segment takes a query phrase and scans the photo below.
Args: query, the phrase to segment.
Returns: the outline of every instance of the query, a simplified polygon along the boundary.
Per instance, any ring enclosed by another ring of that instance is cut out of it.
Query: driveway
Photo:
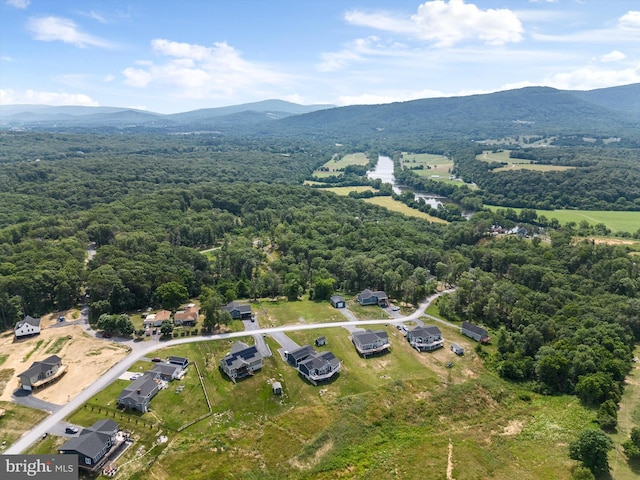
[[[56,412],[64,406],[45,401],[33,396],[31,392],[20,388],[15,391],[12,396],[12,400],[16,403],[27,407],[45,411],[52,413]]]
[[[252,335],[255,341],[255,345],[257,349],[263,357],[268,357],[272,356],[272,353],[264,338],[263,334]],[[245,331],[249,332],[255,330],[259,330],[260,328],[257,318],[253,321],[249,320],[243,320]]]

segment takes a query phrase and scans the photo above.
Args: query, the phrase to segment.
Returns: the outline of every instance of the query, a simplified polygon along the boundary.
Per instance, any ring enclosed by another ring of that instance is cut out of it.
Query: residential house
[[[352,334],[352,341],[359,354],[366,358],[367,356],[388,351],[390,344],[387,332],[380,330],[371,330],[370,329],[363,331],[357,331]]]
[[[345,300],[342,296],[336,295],[334,295],[330,297],[330,302],[333,307],[338,309],[345,308],[346,304]]]
[[[131,384],[122,390],[117,400],[118,407],[119,406],[147,413],[150,400],[156,395],[160,388],[160,381],[156,372],[147,372],[143,375],[130,383]]]
[[[18,338],[39,334],[41,330],[40,324],[41,320],[40,318],[34,318],[28,315],[21,321],[20,321],[15,325],[14,330],[15,337]]]
[[[183,373],[183,368],[179,365],[162,363],[156,365],[149,371],[156,374],[161,379],[165,381],[171,381],[177,379],[181,377]]]
[[[189,362],[188,358],[175,356],[169,356],[167,360],[169,364],[178,365],[182,367],[183,368],[187,368]]]
[[[466,336],[471,338],[481,343],[488,343],[490,340],[487,330],[471,323],[464,321],[461,328],[461,333]]]
[[[40,386],[53,381],[63,375],[66,371],[66,366],[62,364],[62,359],[56,355],[52,355],[41,361],[33,362],[30,368],[18,375],[22,386],[22,389],[31,391]]]
[[[253,375],[254,372],[262,368],[262,356],[255,346],[250,346],[238,340],[232,347],[230,353],[220,360],[220,369],[230,378],[235,382],[238,379]]]
[[[298,363],[298,371],[308,380],[315,385],[322,382],[328,381],[336,375],[340,371],[341,363],[331,351],[325,351],[320,353],[314,352],[302,361]]]
[[[252,317],[251,306],[247,304],[240,304],[234,301],[232,301],[221,309],[230,313],[233,319],[250,320]]]
[[[179,326],[195,326],[198,320],[199,311],[198,307],[194,304],[190,304],[183,310],[177,311],[174,315],[174,325]]]
[[[305,359],[315,351],[310,345],[306,345],[291,351],[284,351],[287,362],[293,366],[294,368],[298,368],[298,363]]]
[[[76,437],[72,437],[59,448],[59,453],[64,454],[73,454],[78,455],[79,467],[89,470],[94,471],[101,467],[106,462],[108,453],[118,445],[117,439],[118,425],[115,421],[104,419],[96,422],[90,427],[81,430],[80,434]]]
[[[455,343],[452,343],[451,346],[451,351],[453,351],[456,355],[461,356],[465,355],[464,354],[464,348],[459,345]]]
[[[443,347],[444,341],[442,338],[441,332],[439,328],[434,326],[423,326],[425,327],[418,326],[408,332],[406,337],[412,347],[416,348],[419,351],[431,351]]]
[[[360,305],[378,305],[381,307],[386,308],[388,305],[388,297],[384,291],[373,291],[366,289],[357,295],[357,300]]]

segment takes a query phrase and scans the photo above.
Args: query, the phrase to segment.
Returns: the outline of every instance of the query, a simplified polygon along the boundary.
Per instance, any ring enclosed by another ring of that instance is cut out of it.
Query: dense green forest
[[[190,299],[215,294],[224,299],[286,296],[292,302],[303,294],[320,301],[336,291],[351,295],[365,288],[384,289],[394,299],[414,304],[434,290],[434,279],[457,287],[456,293],[444,297],[438,306],[444,318],[482,323],[493,329],[497,352],[489,355],[479,349],[488,364],[506,379],[528,383],[532,389],[545,393],[574,393],[599,409],[598,420],[602,428],[613,428],[625,374],[630,370],[634,342],[640,340],[640,266],[628,247],[574,243],[570,233],[560,227],[550,232],[550,242],[514,238],[496,239],[490,237],[491,226],[506,219],[501,214],[481,210],[481,202],[528,206],[547,203],[640,209],[640,178],[636,150],[603,146],[562,151],[524,151],[539,161],[585,164],[570,172],[501,175],[474,158],[478,147],[466,143],[439,145],[456,160],[461,176],[473,175],[480,190],[438,185],[450,197],[478,211],[471,219],[445,225],[409,218],[361,201],[302,185],[303,180],[334,155],[362,145],[343,147],[312,140],[233,138],[214,135],[160,135],[120,136],[5,132],[0,138],[0,319],[6,329],[26,314],[35,316],[76,305],[89,287],[91,320],[161,304],[159,292],[177,284],[187,290]],[[437,187],[409,171],[400,173],[402,183],[429,190]],[[97,254],[84,268],[87,243],[95,242]],[[214,247],[211,260],[197,250]],[[426,143],[414,150],[436,148]]]

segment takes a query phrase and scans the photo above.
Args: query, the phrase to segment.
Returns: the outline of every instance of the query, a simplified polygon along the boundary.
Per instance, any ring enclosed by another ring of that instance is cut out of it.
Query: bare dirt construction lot
[[[79,325],[73,325],[60,328],[44,328],[39,335],[16,341],[11,330],[0,335],[0,353],[7,358],[0,366],[0,376],[5,381],[0,381],[0,400],[11,401],[12,394],[19,386],[17,375],[29,368],[34,361],[42,360],[51,355],[55,354],[62,358],[62,363],[67,366],[67,373],[57,381],[36,391],[33,396],[55,404],[64,404],[73,398],[118,361],[127,355],[128,347],[94,338],[85,333]]]

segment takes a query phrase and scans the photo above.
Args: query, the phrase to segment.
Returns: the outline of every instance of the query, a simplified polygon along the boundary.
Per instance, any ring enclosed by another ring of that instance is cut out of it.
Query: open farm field
[[[134,416],[112,417],[132,432],[137,441],[121,460],[120,478],[154,478],[228,478],[307,479],[360,478],[374,474],[386,478],[420,479],[427,470],[433,478],[445,478],[448,465],[455,479],[497,478],[569,479],[573,462],[567,460],[566,446],[575,432],[595,416],[571,396],[545,397],[522,390],[486,371],[471,347],[473,342],[445,329],[446,348],[430,353],[419,353],[410,347],[401,333],[392,326],[379,326],[388,332],[392,346],[390,353],[365,359],[358,356],[344,328],[291,332],[291,338],[302,345],[321,335],[327,336],[327,345],[317,350],[331,350],[342,362],[342,372],[333,381],[316,387],[308,383],[276,354],[278,346],[271,338],[266,338],[275,356],[265,360],[261,370],[234,385],[217,370],[218,360],[231,348],[232,340],[185,345],[161,350],[157,356],[181,355],[199,364],[214,414],[178,433],[163,422],[160,429],[169,441],[157,445],[158,426],[151,428]],[[173,384],[151,401],[151,418],[191,416],[188,405],[179,410],[165,409],[166,397],[175,396]],[[87,426],[105,415],[82,407],[70,420]],[[448,348],[450,338],[466,347],[468,354],[458,358]],[[271,393],[271,382],[281,381],[285,393],[278,397]],[[205,403],[200,394],[193,390],[193,402]],[[449,465],[447,457],[449,443],[453,446]],[[407,462],[407,452],[420,452]],[[122,388],[119,380],[110,395]],[[188,376],[196,377],[190,365]]]
[[[405,154],[403,156],[403,165],[405,169],[412,169],[417,175],[425,177],[431,177],[435,180],[442,180],[449,179],[450,172],[454,165],[454,162],[447,157],[442,155],[428,154]],[[422,166],[422,169],[415,169],[415,167],[419,167]]]
[[[365,199],[363,201],[384,207],[389,210],[401,213],[407,216],[419,218],[438,223],[448,223],[446,221],[411,208],[400,202],[388,196],[381,197],[376,197]]]
[[[528,159],[509,158],[510,150],[502,150],[497,152],[485,151],[481,154],[477,155],[475,159],[487,162],[492,162],[507,163],[508,165],[492,170],[496,172],[522,170],[524,169],[541,172],[559,171],[563,171],[575,169],[575,167],[567,166],[550,165],[533,163]]]
[[[636,232],[640,226],[640,212],[636,211],[602,211],[580,210],[536,210],[538,216],[544,216],[548,219],[556,218],[562,225],[571,222],[578,224],[585,219],[590,225],[603,224],[614,232],[620,232],[625,231],[631,233]],[[485,205],[485,207],[495,210],[505,207]],[[522,209],[514,208],[514,210],[518,212]]]
[[[344,187],[335,187],[323,189],[323,190],[328,191],[335,193],[339,195],[346,196],[353,191],[357,192],[370,191],[377,191],[373,187],[369,186],[348,186]]]
[[[305,323],[319,323],[345,321],[345,317],[327,301],[316,302],[306,298],[294,302],[282,301],[272,301],[265,298],[256,304],[252,304],[252,309],[257,315],[261,327],[266,328],[278,326]]]
[[[313,172],[313,175],[319,177],[325,177],[333,175],[339,175],[341,170],[350,165],[367,165],[369,161],[365,153],[354,153],[345,155],[341,158],[335,157],[327,162],[319,169]]]

